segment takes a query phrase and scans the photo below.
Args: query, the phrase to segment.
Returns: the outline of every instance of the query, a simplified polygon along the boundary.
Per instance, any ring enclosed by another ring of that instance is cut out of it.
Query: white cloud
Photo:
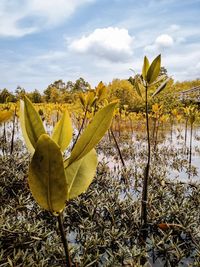
[[[133,37],[130,36],[127,29],[122,28],[122,29],[115,27],[104,28],[96,29],[89,35],[73,41],[69,47],[72,50],[81,53],[94,55],[112,62],[125,61],[132,56],[132,49]]]
[[[165,47],[163,48],[167,47],[171,47],[174,43],[174,40],[173,39],[170,35],[166,34],[161,34],[163,35],[159,35],[156,39],[155,41],[155,45],[157,45],[159,47]]]
[[[74,13],[77,8],[82,5],[91,2],[95,0],[32,0],[28,1],[22,0],[1,0],[0,7],[0,36],[8,36],[19,37],[41,30],[45,27],[54,26],[58,25]]]
[[[158,36],[153,43],[153,44],[145,46],[144,50],[147,51],[151,52],[160,51],[164,49],[172,47],[174,44],[174,39],[168,34],[162,34]]]

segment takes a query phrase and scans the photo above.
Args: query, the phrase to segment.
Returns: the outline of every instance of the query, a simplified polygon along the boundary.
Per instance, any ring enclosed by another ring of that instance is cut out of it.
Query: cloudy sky
[[[14,91],[19,84],[27,90],[38,89],[43,90],[51,83],[59,79],[76,81],[81,76],[94,87],[101,79],[108,84],[114,78],[127,78],[132,75],[131,68],[140,73],[144,55],[148,56],[151,60],[161,52],[162,58],[162,65],[166,67],[169,74],[173,76],[175,80],[186,80],[200,78],[200,0],[81,0],[0,0],[0,88],[7,88]]]

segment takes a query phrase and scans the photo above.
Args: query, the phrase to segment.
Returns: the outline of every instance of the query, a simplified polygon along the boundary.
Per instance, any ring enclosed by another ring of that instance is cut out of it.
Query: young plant
[[[72,266],[66,237],[63,226],[62,217],[66,202],[76,197],[86,191],[92,181],[95,174],[97,163],[97,156],[94,148],[103,136],[110,126],[116,102],[111,103],[96,113],[91,123],[86,128],[76,143],[69,158],[64,159],[62,154],[68,146],[72,137],[72,125],[67,109],[64,113],[54,128],[51,138],[45,131],[41,118],[28,98],[24,96],[24,101],[21,101],[20,110],[20,118],[23,135],[28,149],[33,155],[29,168],[28,179],[29,186],[33,196],[37,203],[44,209],[50,212],[57,217],[62,241],[66,256],[66,267]]]
[[[166,76],[160,75],[161,63],[161,55],[160,55],[155,58],[151,64],[150,64],[148,59],[145,55],[144,59],[142,71],[142,75],[136,75],[134,81],[134,85],[137,92],[140,97],[144,99],[145,103],[145,112],[146,122],[147,140],[148,145],[147,154],[147,161],[146,166],[144,172],[144,176],[142,193],[141,214],[141,218],[142,228],[145,229],[147,228],[147,212],[148,194],[149,174],[151,154],[150,136],[149,123],[149,110],[148,106],[149,92],[152,86],[157,86],[156,89],[151,96],[151,98],[152,98],[159,94],[165,87],[169,79],[170,78],[166,78]],[[158,86],[156,85],[161,84]]]
[[[191,169],[192,153],[192,146],[193,130],[193,126],[198,114],[197,110],[195,106],[190,106],[192,107],[189,107],[188,117],[190,122],[190,141],[189,156],[189,169]],[[190,173],[189,174],[190,176]]]
[[[12,116],[13,118],[13,113],[11,109],[10,110],[10,106],[6,106],[6,109],[2,110],[0,110],[0,125],[3,124],[3,138],[2,151],[4,155],[5,151],[5,146],[7,142],[6,133],[6,122],[10,120],[11,120]],[[11,143],[11,149],[12,147],[12,141]],[[11,153],[12,155],[12,150],[10,151]],[[14,117],[15,119],[15,114]]]

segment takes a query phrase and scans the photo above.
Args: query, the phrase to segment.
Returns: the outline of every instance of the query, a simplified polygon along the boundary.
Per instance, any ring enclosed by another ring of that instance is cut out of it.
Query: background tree
[[[144,109],[144,105],[142,100],[138,97],[137,93],[133,90],[133,85],[127,80],[114,79],[107,87],[108,95],[108,99],[111,100],[116,99],[116,98],[120,100],[119,105],[120,110],[125,108],[123,107],[126,106],[127,106],[127,110],[132,111],[137,111],[142,110]]]
[[[75,81],[72,91],[75,92],[84,92],[91,89],[91,87],[89,83],[85,81],[81,76],[80,78]]]
[[[3,90],[0,90],[0,103],[12,102],[16,102],[16,99],[13,93],[9,92],[8,89],[4,88]]]
[[[42,96],[40,92],[36,89],[34,91],[28,94],[27,94],[29,98],[31,101],[31,102],[36,103],[41,103],[42,101]]]
[[[15,93],[17,100],[22,98],[26,93],[25,89],[20,86],[17,86],[16,91],[15,89]]]

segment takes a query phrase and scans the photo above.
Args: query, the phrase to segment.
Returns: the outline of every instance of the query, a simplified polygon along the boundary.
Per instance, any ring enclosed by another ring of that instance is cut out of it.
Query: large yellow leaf
[[[41,135],[46,133],[41,119],[30,100],[26,97],[24,97],[24,101],[21,101],[20,106],[20,119],[22,131],[26,144],[31,153],[36,146],[36,144],[38,139]],[[33,148],[31,148],[32,145]]]
[[[56,125],[53,131],[52,138],[60,147],[61,151],[63,151],[66,149],[70,142],[72,138],[72,125],[71,120],[69,116],[69,114],[67,110],[65,110],[65,111],[61,118]]]
[[[7,121],[13,116],[13,112],[9,110],[0,110],[0,123],[6,122]]]
[[[72,162],[80,160],[82,158],[96,146],[110,126],[112,119],[114,110],[117,103],[118,102],[112,102],[102,109],[96,113],[92,121],[86,128],[81,136],[78,140],[72,151],[71,155],[68,161],[69,166]]]
[[[156,80],[160,72],[161,62],[161,55],[158,55],[153,61],[150,66],[147,72],[147,74],[146,79],[149,84],[150,84]]]
[[[52,213],[61,211],[64,209],[67,193],[67,185],[64,168],[62,154],[58,145],[46,134],[42,134],[38,140],[32,160],[30,165],[28,179],[30,189],[35,199],[41,207],[52,212]]]
[[[76,197],[87,190],[92,181],[96,171],[97,163],[97,158],[96,151],[93,149],[81,159],[72,163],[72,164],[65,169],[65,171],[68,187],[68,196],[67,198],[68,200]]]
[[[33,155],[33,154],[35,150],[32,144],[31,143],[26,130],[25,125],[24,107],[24,101],[20,100],[20,107],[19,116],[21,128],[24,140],[27,148],[32,155]]]
[[[149,61],[147,57],[145,55],[144,60],[142,71],[142,75],[144,80],[146,80],[147,74],[149,67]]]

